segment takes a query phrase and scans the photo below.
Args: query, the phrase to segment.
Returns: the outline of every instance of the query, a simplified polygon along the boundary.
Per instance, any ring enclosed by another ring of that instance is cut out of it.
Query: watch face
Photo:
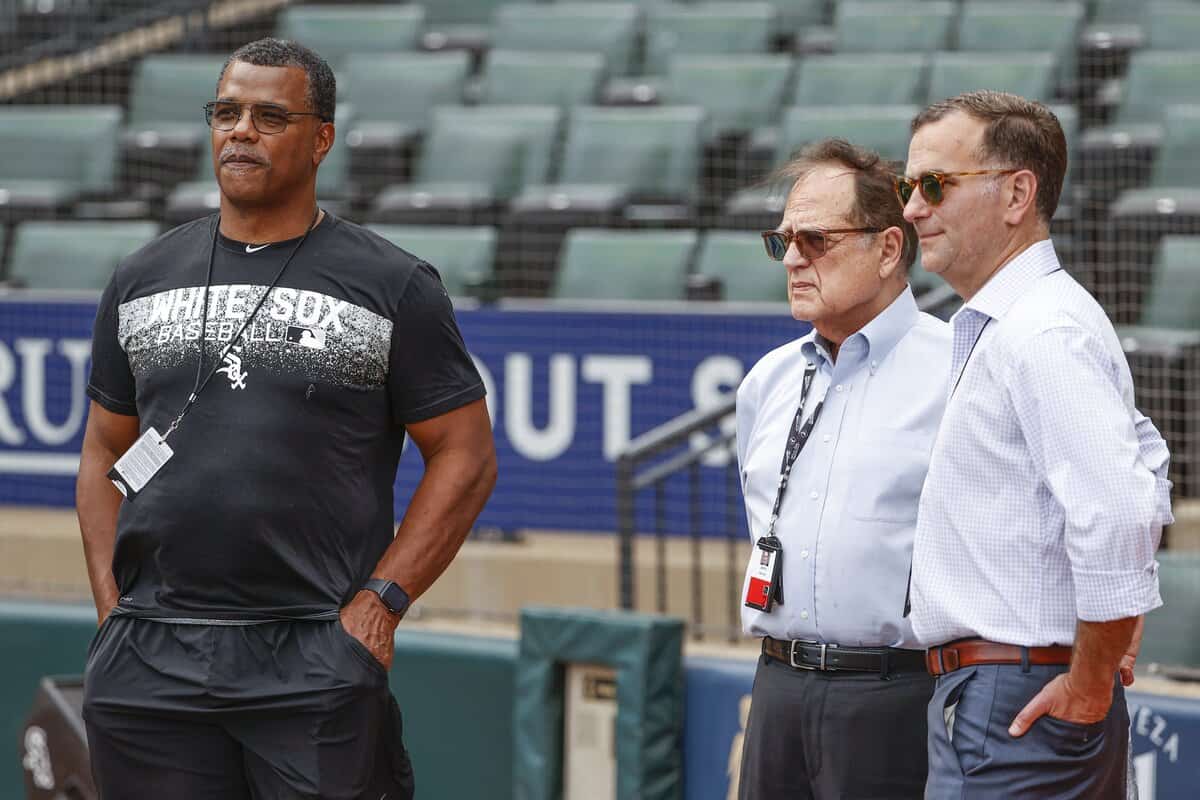
[[[409,603],[409,599],[406,592],[400,587],[394,583],[389,583],[380,595],[386,606],[394,613],[402,613],[406,610]]]

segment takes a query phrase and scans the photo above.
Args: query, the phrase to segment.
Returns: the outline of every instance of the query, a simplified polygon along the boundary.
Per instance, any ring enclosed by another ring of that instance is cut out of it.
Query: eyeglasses
[[[767,254],[773,260],[782,261],[794,240],[802,256],[810,262],[825,255],[832,245],[842,240],[831,240],[828,234],[878,233],[883,229],[872,227],[858,227],[860,228],[820,229],[802,229],[788,233],[777,231],[767,231],[761,233]]]
[[[282,133],[287,127],[292,116],[310,116],[321,117],[320,113],[308,112],[293,112],[279,106],[270,104],[247,104],[235,102],[211,101],[204,105],[206,121],[211,128],[222,131],[229,131],[234,129],[242,118],[244,107],[249,106],[253,125],[260,134],[272,135]]]
[[[1020,170],[1014,169],[991,169],[986,170],[955,172],[928,171],[914,179],[900,175],[894,176],[895,191],[902,205],[907,206],[914,190],[918,188],[928,204],[932,206],[938,205],[943,201],[945,186],[956,182],[951,178],[973,176],[1011,174]]]

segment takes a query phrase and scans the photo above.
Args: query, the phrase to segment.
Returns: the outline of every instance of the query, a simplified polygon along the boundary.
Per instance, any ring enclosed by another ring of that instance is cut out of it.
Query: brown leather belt
[[[969,666],[982,664],[1053,665],[1070,665],[1072,647],[1065,646],[1023,647],[975,638],[956,641],[928,649],[925,657],[926,667],[931,675],[938,676]]]
[[[777,640],[770,637],[763,637],[762,653],[797,670],[832,672],[860,672],[879,673],[882,677],[901,672],[920,672],[925,670],[923,651],[892,648],[843,647],[838,645],[800,640]]]

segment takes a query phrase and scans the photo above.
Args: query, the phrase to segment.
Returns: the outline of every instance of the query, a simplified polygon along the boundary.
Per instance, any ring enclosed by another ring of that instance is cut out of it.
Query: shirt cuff
[[[1162,605],[1158,577],[1158,561],[1153,561],[1141,570],[1125,571],[1093,571],[1072,569],[1075,590],[1077,619],[1087,622],[1108,622],[1142,615]]]

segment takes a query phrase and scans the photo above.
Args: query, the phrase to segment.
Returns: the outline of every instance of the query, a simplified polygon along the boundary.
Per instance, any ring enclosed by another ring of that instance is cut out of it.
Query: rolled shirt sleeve
[[[1062,507],[1065,518],[1065,543],[1073,577],[1077,616],[1082,621],[1103,622],[1140,615],[1161,605],[1155,557],[1164,523],[1171,521],[1166,446],[1148,419],[1130,409],[1120,390],[1116,372],[1120,368],[1099,338],[1077,326],[1064,325],[1049,328],[1030,338],[1010,362],[1011,374],[1005,382],[1031,455],[1055,501]],[[1079,397],[1087,397],[1086,409],[1079,406]]]

